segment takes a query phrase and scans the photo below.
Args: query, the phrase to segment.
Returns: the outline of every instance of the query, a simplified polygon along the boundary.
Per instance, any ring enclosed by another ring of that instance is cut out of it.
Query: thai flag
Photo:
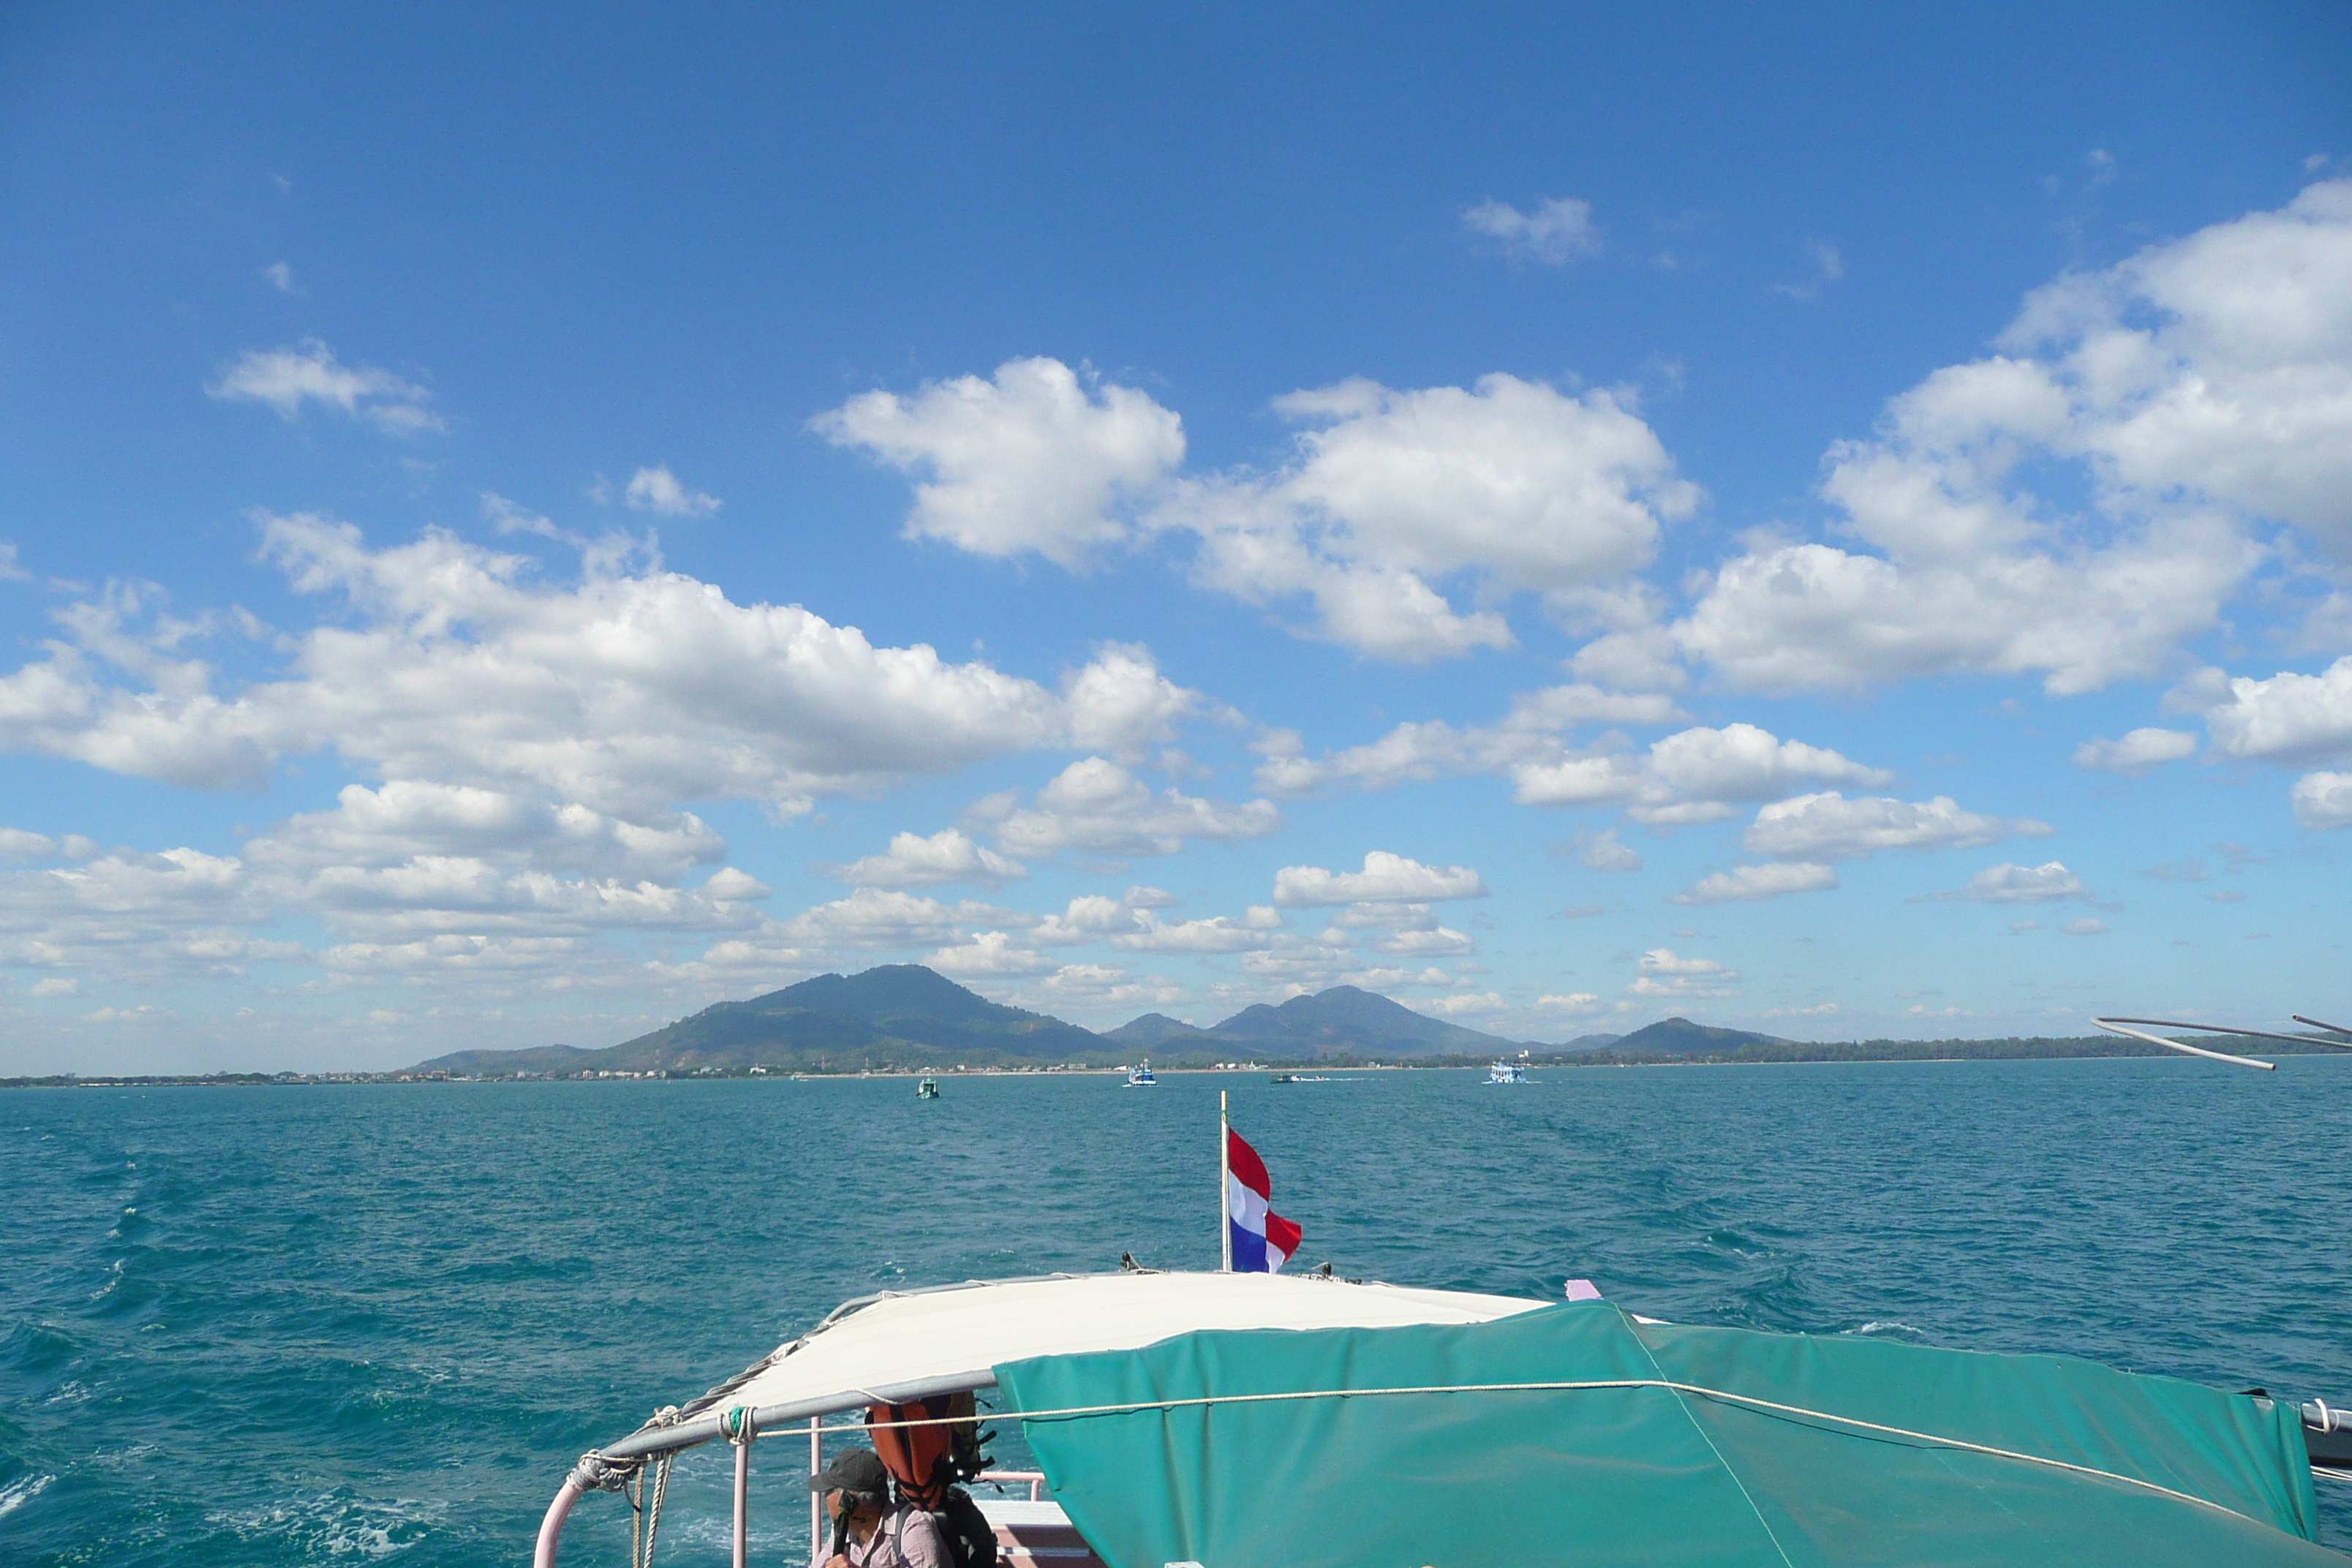
[[[1236,1272],[1276,1272],[1294,1255],[1304,1235],[1300,1226],[1273,1213],[1269,1206],[1271,1183],[1265,1163],[1251,1145],[1228,1127],[1226,1205],[1232,1269]]]

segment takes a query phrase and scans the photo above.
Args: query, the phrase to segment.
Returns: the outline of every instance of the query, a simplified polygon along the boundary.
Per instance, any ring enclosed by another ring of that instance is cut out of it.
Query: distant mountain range
[[[1522,1048],[1520,1043],[1423,1016],[1384,996],[1347,984],[1272,1005],[1255,1005],[1209,1028],[1201,1030],[1160,1014],[1148,1014],[1102,1037],[1121,1046],[1157,1052],[1208,1052],[1223,1059],[1239,1055],[1277,1055],[1291,1058],[1345,1055],[1382,1061],[1421,1056],[1493,1054]]]
[[[1146,1057],[1171,1068],[1251,1058],[1287,1064],[1475,1059],[1528,1050],[1538,1059],[1610,1064],[1670,1061],[1864,1061],[2152,1055],[2160,1047],[2113,1037],[1924,1041],[1801,1042],[1670,1017],[1626,1035],[1593,1034],[1556,1045],[1516,1042],[1424,1016],[1373,993],[1345,984],[1276,1005],[1255,1005],[1206,1029],[1153,1012],[1100,1035],[1045,1016],[992,1003],[921,965],[886,965],[849,976],[828,973],[748,1001],[722,1003],[623,1044],[593,1050],[562,1045],[453,1053],[422,1063],[408,1072],[492,1077],[570,1075],[586,1071],[819,1070],[1108,1065]],[[2267,1043],[2268,1051],[2328,1053],[2326,1041]]]
[[[1517,1053],[1523,1044],[1429,1017],[1385,997],[1350,985],[1247,1009],[1206,1030],[1153,1013],[1102,1035],[1041,1015],[994,1004],[921,965],[884,965],[852,976],[823,975],[748,1001],[722,1003],[623,1044],[597,1050],[564,1046],[452,1053],[410,1069],[474,1076],[769,1067],[786,1070],[1084,1064],[1104,1065],[1149,1054],[1171,1066],[1248,1058],[1378,1060]],[[1593,1036],[1570,1044],[1570,1049],[1605,1047],[1617,1037]]]

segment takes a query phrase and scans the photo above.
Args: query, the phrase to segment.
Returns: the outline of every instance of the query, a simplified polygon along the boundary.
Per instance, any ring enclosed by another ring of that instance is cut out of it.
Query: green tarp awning
[[[2345,1565],[2347,1559],[2312,1543],[2315,1508],[2296,1413],[2291,1406],[2059,1357],[1988,1355],[1868,1340],[1638,1324],[1612,1305],[1586,1302],[1466,1327],[1194,1332],[1135,1352],[1037,1358],[994,1369],[1010,1409],[1024,1412],[1213,1398],[1223,1402],[1024,1420],[1024,1430],[1056,1498],[1110,1567],[1511,1568],[1520,1564],[1887,1564]],[[1684,1384],[1843,1418],[1830,1420],[1660,1387],[1389,1393],[1268,1401],[1235,1395],[1615,1380]],[[1857,1421],[2065,1462],[2079,1471],[1864,1429]]]

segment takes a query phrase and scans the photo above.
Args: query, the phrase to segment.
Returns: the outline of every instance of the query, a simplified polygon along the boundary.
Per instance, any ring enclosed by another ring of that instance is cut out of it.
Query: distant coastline
[[[822,1080],[947,1076],[973,1078],[1110,1076],[1124,1070],[1125,1063],[940,1065],[923,1063],[803,1068],[764,1066],[457,1073],[438,1068],[371,1072],[236,1072],[154,1075],[51,1075],[0,1079],[0,1089],[121,1089],[170,1087],[283,1087],[402,1084],[631,1081]],[[1528,1065],[1543,1068],[1937,1063],[2046,1059],[2173,1058],[2174,1054],[2134,1039],[2100,1036],[1749,1044],[1719,1053],[1528,1047]],[[1237,1076],[1303,1068],[1351,1071],[1458,1070],[1486,1067],[1488,1055],[1433,1055],[1401,1060],[1363,1059],[1340,1052],[1251,1060],[1244,1063],[1154,1063],[1160,1073]],[[2299,1043],[2199,1035],[2199,1042],[2221,1049],[2236,1039],[2246,1055],[2347,1055],[2316,1039]]]
[[[1801,1041],[1670,1016],[1622,1033],[1593,1033],[1559,1042],[1516,1041],[1430,1016],[1381,994],[1348,984],[1245,1008],[1205,1028],[1154,1012],[1101,1032],[990,1000],[923,965],[893,963],[850,975],[825,973],[745,1001],[720,1002],[629,1040],[598,1048],[560,1044],[456,1050],[399,1069],[367,1072],[235,1072],[0,1078],[0,1088],[312,1085],[316,1084],[825,1078],[925,1074],[995,1076],[1118,1071],[1144,1059],[1164,1072],[1482,1067],[1500,1058],[1547,1068],[2126,1058],[2171,1054],[2142,1039],[2114,1034],[1975,1039]],[[2205,1045],[2225,1048],[2232,1040],[2253,1054],[2326,1053],[2337,1047],[2319,1039],[2288,1042],[2204,1033]]]

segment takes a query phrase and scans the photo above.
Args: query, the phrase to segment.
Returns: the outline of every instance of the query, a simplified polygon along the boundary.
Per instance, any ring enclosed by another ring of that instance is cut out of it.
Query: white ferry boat
[[[1487,1084],[1519,1084],[1528,1082],[1525,1062],[1498,1058],[1490,1064]]]

